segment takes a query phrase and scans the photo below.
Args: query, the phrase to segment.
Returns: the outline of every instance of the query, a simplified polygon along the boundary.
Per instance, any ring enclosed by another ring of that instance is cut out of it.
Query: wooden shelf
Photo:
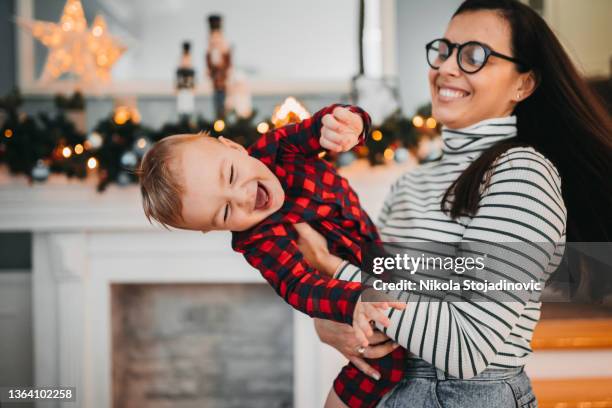
[[[581,378],[577,379],[532,380],[532,385],[540,408],[607,408],[612,407],[612,378]]]
[[[600,304],[565,303],[545,302],[542,305],[542,313],[540,321],[536,327],[531,345],[534,350],[565,350],[612,349],[612,306]]]
[[[612,318],[599,318],[577,319],[573,318],[571,319],[542,319],[537,326],[531,343],[533,350],[585,349],[599,349],[612,348]]]

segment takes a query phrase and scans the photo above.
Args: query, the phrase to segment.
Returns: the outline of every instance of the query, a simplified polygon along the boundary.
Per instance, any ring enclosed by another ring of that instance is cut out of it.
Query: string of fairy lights
[[[218,119],[211,122],[202,117],[194,119],[186,118],[165,124],[157,130],[143,125],[137,108],[128,106],[118,106],[87,133],[80,131],[68,117],[74,110],[64,109],[71,104],[64,102],[58,104],[58,111],[54,118],[47,113],[41,113],[36,117],[20,112],[21,98],[19,94],[12,94],[0,99],[0,131],[3,136],[0,142],[0,163],[7,164],[12,174],[25,174],[33,182],[45,182],[51,173],[62,173],[70,177],[85,178],[89,176],[98,178],[98,189],[103,190],[111,183],[126,185],[138,181],[134,171],[145,153],[155,141],[172,134],[183,133],[197,133],[202,130],[209,131],[212,137],[225,136],[247,147],[270,129],[301,121],[311,115],[295,98],[290,97],[276,107],[269,120],[255,122],[256,111],[247,119],[230,114],[226,120]],[[408,158],[410,149],[415,149],[422,138],[430,138],[438,133],[438,124],[429,114],[429,106],[424,106],[410,119],[397,112],[375,127],[364,145],[358,147],[352,151],[339,154],[327,154],[323,152],[320,156],[340,167],[350,165],[356,158],[366,158],[374,165],[387,163],[391,161],[402,162]],[[86,113],[84,109],[76,112]],[[56,103],[63,100],[56,98]]]

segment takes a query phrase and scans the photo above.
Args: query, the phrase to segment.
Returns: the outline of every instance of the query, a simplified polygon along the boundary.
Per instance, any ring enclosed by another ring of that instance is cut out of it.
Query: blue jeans
[[[537,401],[533,393],[529,379],[522,367],[507,369],[487,369],[475,377],[468,379],[458,379],[454,377],[450,377],[440,370],[423,360],[411,357],[407,362],[407,367],[405,376],[400,383],[383,398],[377,406],[379,408],[404,408],[411,407],[434,408],[518,408],[528,408],[537,407]]]

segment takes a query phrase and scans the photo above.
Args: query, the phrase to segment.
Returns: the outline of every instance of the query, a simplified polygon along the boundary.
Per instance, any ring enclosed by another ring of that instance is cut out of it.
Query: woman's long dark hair
[[[500,154],[514,146],[529,146],[540,152],[555,165],[561,176],[562,194],[568,214],[566,231],[568,242],[603,242],[612,241],[612,128],[610,116],[603,104],[579,73],[554,34],[542,18],[529,7],[516,0],[466,0],[459,7],[453,16],[472,11],[489,10],[498,12],[509,24],[512,34],[512,55],[528,65],[516,67],[521,72],[533,71],[537,80],[537,87],[531,95],[516,106],[514,113],[517,117],[517,137],[499,143],[490,147],[463,172],[444,194],[441,208],[453,218],[466,214],[474,215],[478,209],[480,198],[479,190],[481,181],[487,178],[488,171]]]

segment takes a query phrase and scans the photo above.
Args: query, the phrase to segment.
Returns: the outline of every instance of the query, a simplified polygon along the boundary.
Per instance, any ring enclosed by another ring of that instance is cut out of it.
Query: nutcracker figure
[[[186,41],[183,44],[181,59],[176,74],[177,104],[177,111],[181,119],[191,119],[195,109],[194,93],[195,83],[195,73],[192,64],[190,50],[190,43]]]
[[[217,119],[223,119],[225,116],[225,103],[227,82],[231,66],[231,51],[223,35],[221,24],[222,20],[220,15],[208,15],[209,33],[209,37],[208,48],[206,54],[206,63],[208,75],[212,82],[215,113]]]

